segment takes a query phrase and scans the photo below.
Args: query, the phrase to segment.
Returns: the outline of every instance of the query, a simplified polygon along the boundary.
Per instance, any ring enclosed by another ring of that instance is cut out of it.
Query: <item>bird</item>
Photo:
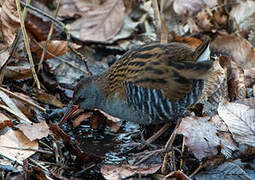
[[[165,44],[155,41],[150,42],[134,49],[128,51],[106,71],[98,75],[82,78],[75,87],[72,101],[82,109],[90,110],[99,109],[114,117],[144,125],[150,125],[173,121],[184,114],[188,108],[196,103],[201,96],[203,88],[209,72],[213,64],[213,60],[210,59],[210,42],[207,38],[196,48],[190,46],[186,44],[178,42],[170,42]]]

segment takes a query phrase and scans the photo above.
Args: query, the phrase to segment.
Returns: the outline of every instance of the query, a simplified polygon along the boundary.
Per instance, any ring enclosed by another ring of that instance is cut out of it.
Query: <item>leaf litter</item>
[[[13,43],[20,25],[20,21],[14,0],[6,0],[1,7],[0,19],[1,23],[1,41],[0,45],[1,61],[1,85],[16,95],[14,97],[9,93],[0,90],[0,106],[1,110],[0,119],[0,164],[5,168],[1,169],[4,175],[16,177],[15,172],[21,172],[21,176],[26,174],[30,177],[32,172],[38,172],[38,177],[55,179],[59,178],[98,179],[103,177],[107,179],[123,179],[133,177],[152,177],[162,179],[167,179],[171,177],[187,179],[193,178],[202,179],[206,178],[211,179],[253,179],[255,173],[254,156],[255,152],[254,101],[255,88],[254,19],[254,2],[250,0],[237,2],[225,1],[186,1],[178,0],[157,2],[163,26],[157,28],[155,9],[152,5],[154,0],[143,1],[135,0],[62,1],[53,34],[50,40],[42,70],[37,72],[43,90],[37,89],[34,85],[31,67],[27,60],[27,54],[23,41],[23,36],[18,39],[14,54],[10,54],[7,50]],[[211,39],[212,58],[215,62],[198,105],[190,110],[195,111],[184,116],[176,130],[176,136],[171,136],[174,126],[153,143],[146,143],[150,136],[163,126],[144,127],[109,116],[105,112],[95,111],[87,111],[74,114],[64,125],[57,125],[63,115],[65,108],[70,103],[75,85],[82,76],[89,76],[91,71],[94,76],[104,71],[128,50],[152,40],[157,40],[159,33],[162,41],[175,41],[189,44],[193,47],[197,47],[204,35]],[[54,10],[54,3],[45,5],[39,1],[34,1],[28,8],[25,23],[35,64],[39,62],[48,33]],[[169,150],[165,149],[167,140],[171,135],[168,144]],[[18,167],[6,162],[18,162]],[[32,10],[35,5],[40,11]],[[53,172],[57,167],[62,170]],[[70,31],[70,39],[66,38]],[[34,164],[26,164],[28,160]],[[162,156],[169,157],[162,160]],[[17,96],[22,97],[17,101]]]

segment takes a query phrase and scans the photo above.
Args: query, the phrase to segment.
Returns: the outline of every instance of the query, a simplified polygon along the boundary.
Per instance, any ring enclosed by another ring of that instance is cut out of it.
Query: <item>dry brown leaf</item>
[[[84,119],[86,119],[90,117],[91,116],[89,112],[85,113],[84,113],[80,115],[75,119],[73,123],[73,127],[78,127],[83,120],[84,122]]]
[[[225,158],[232,158],[232,153],[238,149],[237,145],[233,139],[231,134],[229,131],[227,126],[221,118],[217,115],[211,117],[208,116],[204,117],[189,116],[182,119],[182,121],[177,131],[178,134],[182,134],[186,137],[185,140],[185,145],[192,151],[196,158],[200,160],[204,158],[209,159],[221,153]]]
[[[39,101],[43,103],[52,105],[56,107],[61,108],[64,106],[63,103],[59,100],[58,100],[56,96],[49,94],[42,90],[34,89],[34,94]]]
[[[104,119],[104,118],[103,114],[98,111],[94,111],[91,119],[90,120],[91,129],[92,128],[96,129],[99,128],[100,125],[102,125],[102,123]]]
[[[13,80],[20,80],[25,79],[31,77],[32,77],[32,73],[30,65],[28,61],[20,61],[16,63],[14,64],[16,65],[8,65],[6,68],[6,70],[5,77],[10,79]]]
[[[179,36],[174,32],[173,31],[171,32],[170,33],[172,37],[172,41],[177,42],[188,44],[190,46],[195,49],[196,48],[202,43],[202,41],[198,39],[193,37],[183,36]]]
[[[203,158],[215,156],[218,152],[217,148],[221,145],[220,139],[217,135],[217,130],[215,124],[209,122],[210,118],[211,117],[201,117],[189,116],[191,117],[187,117],[183,118],[181,123],[177,131],[178,134],[182,134],[186,137],[185,140],[185,145],[194,153],[195,157],[202,161]]]
[[[16,9],[16,5],[15,0],[5,0],[1,10],[0,19],[1,29],[3,33],[4,39],[4,43],[8,45],[12,44],[12,43],[15,38],[16,31],[17,31],[20,26],[20,22],[18,14]]]
[[[108,119],[106,121],[107,126],[109,127],[111,132],[113,132],[117,133],[119,131],[120,127],[120,122],[115,122]]]
[[[188,15],[192,15],[197,12],[201,10],[201,9],[207,5],[207,6],[212,7],[216,6],[218,4],[217,0],[203,0],[205,1],[197,0],[174,0],[173,6],[176,13],[181,16]]]
[[[27,124],[20,124],[15,127],[17,127],[22,131],[27,138],[31,141],[38,139],[38,140],[44,137],[47,137],[49,133],[49,128],[46,122],[44,121],[43,121],[39,123]]]
[[[233,60],[241,67],[244,69],[247,69],[255,67],[255,50],[251,44],[245,39],[241,37],[239,37],[233,34],[229,35],[230,34],[221,34],[213,41],[211,47],[219,51],[227,53],[232,56]]]
[[[54,55],[55,56],[61,56],[67,53],[67,41],[53,40],[51,40],[48,44],[48,46],[47,51]],[[42,41],[38,44],[40,44],[40,46],[33,47],[33,49],[31,51],[37,54],[37,60],[40,60],[43,50],[44,47],[46,43],[46,41]],[[68,44],[74,49],[77,49],[79,46],[73,43],[72,44]],[[47,59],[54,57],[48,53],[46,53],[44,58]],[[70,52],[70,50],[68,47],[68,52]]]
[[[61,4],[59,9],[58,16],[64,19],[77,18],[82,16],[82,12],[78,9],[76,4],[77,2],[77,0],[69,0],[67,1],[61,1]],[[79,1],[82,2],[84,1]]]
[[[137,21],[133,21],[128,15],[125,15],[124,18],[124,22],[125,22],[122,27],[120,31],[112,40],[115,41],[122,39],[124,39],[130,37],[133,32],[134,32],[136,28],[139,24],[144,22],[145,18],[141,18],[141,19]],[[119,40],[118,43],[120,42]]]
[[[161,164],[154,164],[144,165],[144,164],[137,166],[136,166],[124,164],[120,165],[103,165],[101,168],[101,172],[104,178],[108,180],[118,180],[125,179],[136,174],[145,175],[153,174],[158,171],[161,166]]]
[[[244,104],[234,102],[230,103],[221,104],[218,109],[218,113],[219,115],[227,125],[229,129],[229,130],[233,135],[233,139],[240,144],[244,144],[249,145],[255,147],[255,118],[254,120],[255,115],[255,111],[254,106],[255,101],[253,98],[253,106],[249,106]]]
[[[75,30],[80,29],[79,38],[83,40],[102,41],[107,41],[113,38],[120,30],[123,24],[125,7],[124,8],[124,4],[122,0],[106,0],[104,4],[94,7],[96,8],[91,9],[85,13],[83,17],[72,24],[71,27],[72,30]]]
[[[217,135],[221,140],[221,152],[227,159],[232,158],[232,153],[241,149],[238,149],[238,145],[233,138],[231,133],[228,128],[228,127],[224,121],[222,120],[218,114],[216,114],[216,115],[212,117],[210,121],[214,123],[215,123],[216,126],[218,130]]]
[[[29,104],[16,98],[11,98],[13,101],[21,111],[23,113],[29,118],[35,117],[35,108]],[[33,99],[26,95],[22,93],[15,92],[16,95],[22,97],[28,101],[32,102],[33,103],[34,103]]]
[[[22,165],[23,160],[24,160],[29,157],[35,153],[35,151],[24,150],[14,149],[12,148],[29,148],[38,149],[38,144],[37,140],[31,141],[20,131],[15,131],[10,129],[8,132],[1,136],[0,137],[0,152],[7,157],[15,161],[19,161]]]
[[[13,127],[13,124],[11,120],[6,116],[4,114],[0,113],[0,131],[6,127],[6,126]]]

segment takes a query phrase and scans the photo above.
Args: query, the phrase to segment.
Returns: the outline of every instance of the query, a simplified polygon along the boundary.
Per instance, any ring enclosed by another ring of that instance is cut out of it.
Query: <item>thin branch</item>
[[[27,51],[28,57],[30,64],[33,76],[38,89],[40,89],[40,83],[35,70],[35,66],[34,65],[32,56],[29,44],[28,37],[25,27],[24,22],[24,18],[21,12],[20,0],[16,0],[17,11],[18,11],[20,22],[22,32],[24,39],[25,46]],[[23,13],[24,15],[26,11],[24,11]],[[27,0],[28,3],[29,0]]]
[[[50,40],[54,29],[55,21],[52,21],[50,28],[49,33],[47,37],[47,39],[44,47],[43,50],[40,61],[38,65],[38,69],[37,72],[39,72],[41,70],[43,61],[46,53],[47,52],[48,44]],[[60,4],[60,0],[58,0],[58,2],[55,14],[54,13],[54,18],[55,20],[59,11]]]

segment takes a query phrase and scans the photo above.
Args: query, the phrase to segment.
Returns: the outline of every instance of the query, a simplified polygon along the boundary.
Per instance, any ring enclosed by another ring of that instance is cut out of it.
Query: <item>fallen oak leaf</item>
[[[81,19],[77,20],[69,27],[73,28],[69,31],[72,33],[76,28],[80,29],[79,38],[83,40],[100,41],[107,41],[113,38],[120,30],[124,22],[124,15],[125,9],[124,4],[122,0],[106,0],[104,3],[88,10]]]

